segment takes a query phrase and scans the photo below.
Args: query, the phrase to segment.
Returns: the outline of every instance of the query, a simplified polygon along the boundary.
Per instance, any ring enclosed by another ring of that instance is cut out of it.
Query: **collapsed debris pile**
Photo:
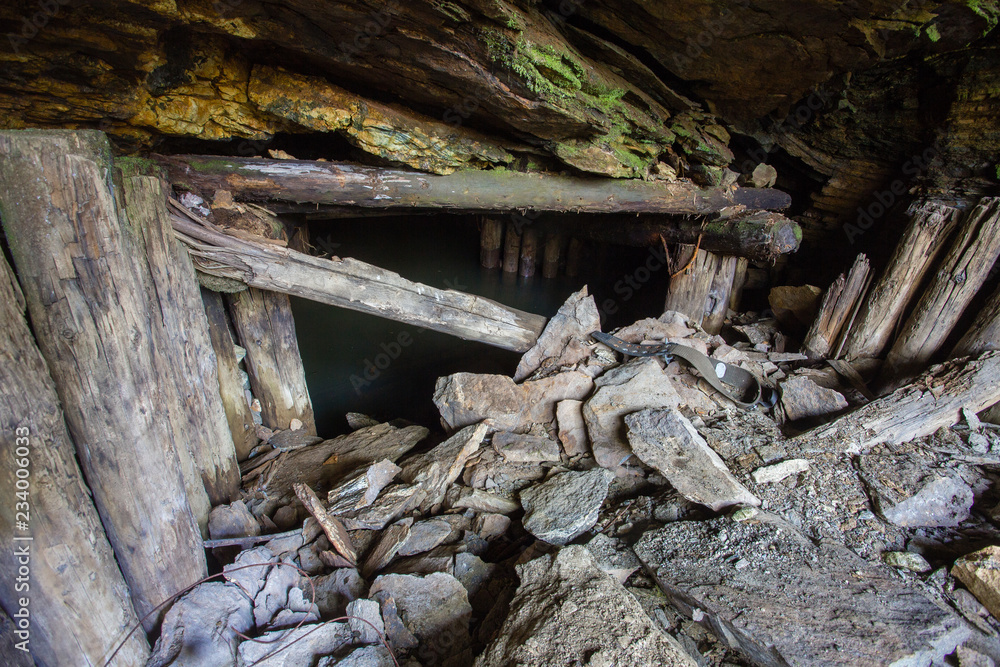
[[[427,665],[793,665],[936,664],[953,653],[963,666],[1000,661],[1000,588],[994,574],[1000,554],[979,548],[1000,542],[995,477],[1000,461],[1000,431],[975,416],[986,395],[997,395],[998,353],[945,364],[876,401],[857,380],[788,350],[778,322],[749,313],[732,320],[735,340],[707,334],[674,312],[615,331],[625,343],[676,343],[744,369],[782,394],[772,413],[737,407],[682,362],[653,356],[624,359],[589,335],[601,329],[597,308],[585,289],[570,297],[511,376],[459,373],[439,379],[434,396],[447,437],[435,437],[423,426],[350,415],[351,433],[323,441],[286,431],[268,435],[270,449],[243,463],[243,499],[214,509],[209,525],[215,557],[225,564],[225,581],[201,584],[177,601],[166,615],[150,665]]]

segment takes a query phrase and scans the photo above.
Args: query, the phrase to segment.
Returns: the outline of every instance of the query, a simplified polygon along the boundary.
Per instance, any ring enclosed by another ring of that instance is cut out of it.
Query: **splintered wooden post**
[[[568,277],[575,277],[579,275],[580,267],[582,262],[583,250],[583,244],[577,237],[572,237],[569,242],[567,252],[567,256],[565,272]]]
[[[742,294],[747,282],[749,264],[749,260],[744,257],[738,257],[735,265],[732,290],[730,294],[729,309],[739,312],[742,298]]]
[[[977,356],[985,351],[1000,349],[1000,288],[998,288],[979,312],[972,325],[953,350],[951,354],[952,357],[970,356]]]
[[[562,236],[557,234],[547,234],[545,239],[543,269],[542,273],[544,278],[549,279],[555,278],[558,274],[558,270],[560,259],[560,254],[562,242]]]
[[[202,288],[202,298],[209,325],[209,329],[217,363],[220,393],[238,460],[242,462],[248,458],[250,452],[258,443],[252,413],[246,398],[244,385],[228,321],[228,317],[222,295],[217,292]]]
[[[122,218],[111,190],[110,146],[104,134],[93,131],[0,131],[0,202],[3,225],[28,307],[33,330],[52,377],[94,501],[140,618],[181,589],[208,575],[198,519],[208,515],[207,491],[187,485],[182,457],[187,457],[189,444],[200,442],[202,431],[180,431],[169,413],[186,413],[190,402],[219,394],[199,377],[188,377],[182,387],[171,367],[185,365],[184,342],[166,324],[185,318],[173,300],[172,285],[159,283],[172,271],[183,277],[184,266],[150,266],[155,257],[162,262],[168,253],[149,250],[170,237],[155,215],[141,222]],[[147,632],[158,626],[162,613],[149,615],[144,624]],[[79,608],[81,614],[95,613],[85,598]],[[86,570],[76,568],[76,576],[86,576]]]
[[[847,275],[841,274],[828,289],[824,295],[819,311],[804,339],[803,348],[806,354],[815,358],[824,358],[829,356],[843,328],[852,314],[855,305],[862,296],[868,280],[870,265],[866,255],[859,254]]]
[[[982,285],[1000,253],[1000,198],[987,197],[982,199],[960,224],[955,241],[900,333],[887,356],[882,375],[883,381],[890,387],[923,368],[943,344],[963,312]]]
[[[521,240],[521,248],[519,269],[519,273],[522,278],[530,278],[535,275],[538,243],[538,233],[534,228],[529,226],[524,229]]]
[[[515,222],[511,221],[506,224],[506,230],[504,244],[504,252],[502,269],[504,273],[517,274],[519,264],[521,241],[521,234]]]
[[[960,210],[940,204],[925,202],[911,208],[911,218],[881,276],[868,295],[855,324],[849,332],[844,352],[847,359],[879,357],[888,344],[906,308],[911,302],[923,279],[943,250],[945,241],[961,217]]]
[[[486,269],[497,269],[501,263],[501,249],[503,233],[503,221],[493,216],[483,216],[481,220],[481,253],[480,258],[481,266]]]
[[[731,294],[734,282],[734,278],[738,257],[724,256],[720,258],[710,286],[704,309],[704,316],[701,327],[710,334],[718,334],[722,329],[729,306]]]
[[[4,258],[0,253],[0,379],[0,444],[7,460],[0,468],[0,485],[12,498],[0,506],[0,533],[7,544],[0,552],[0,568],[7,574],[0,586],[0,602],[4,608],[18,614],[29,589],[17,590],[15,576],[19,567],[17,552],[19,544],[42,557],[30,558],[30,606],[24,609],[30,616],[30,650],[38,665],[104,665],[114,648],[138,622],[127,588],[82,475],[52,379],[25,320],[21,292]],[[143,632],[133,633],[112,664],[140,667],[148,660],[149,648]],[[31,499],[29,512],[18,512],[15,495],[19,470],[30,471],[30,485],[23,495]],[[16,528],[19,520],[26,520],[26,526]]]
[[[315,421],[295,332],[295,325],[289,297],[284,294],[252,288],[228,296],[229,309],[240,343],[247,350],[246,363],[254,396],[261,401],[263,424],[272,429],[288,430],[293,419],[301,421],[306,432],[312,435],[316,434]]]
[[[680,312],[699,325],[703,325],[710,292],[718,274],[723,265],[723,257],[700,249],[696,245],[681,244],[675,253],[676,260],[671,267],[672,272],[664,309]],[[732,279],[732,265],[727,271],[730,288]]]

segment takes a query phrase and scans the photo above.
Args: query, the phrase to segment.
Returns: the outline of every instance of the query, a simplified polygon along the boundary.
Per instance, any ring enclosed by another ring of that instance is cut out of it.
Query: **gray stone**
[[[459,553],[455,555],[454,574],[455,578],[459,580],[465,588],[471,600],[483,587],[488,580],[494,575],[496,568],[495,564],[485,562],[476,555],[469,553]]]
[[[477,534],[485,540],[490,541],[504,534],[510,526],[511,522],[510,518],[502,514],[488,513],[481,513],[474,519],[473,528]]]
[[[276,557],[271,550],[264,546],[261,546],[241,551],[231,565],[227,565],[223,568],[226,580],[237,585],[245,592],[249,599],[254,599],[263,587],[272,563],[276,561]]]
[[[503,514],[510,514],[522,508],[518,502],[478,489],[463,488],[460,497],[453,503],[453,507],[470,509],[479,512]]]
[[[550,320],[532,348],[523,355],[514,374],[514,380],[520,382],[540,368],[558,367],[562,365],[575,364],[585,356],[590,332],[600,330],[600,316],[593,298],[589,296],[586,287],[571,295]]]
[[[275,432],[271,435],[267,442],[275,448],[283,451],[287,451],[304,447],[322,442],[322,438],[310,434],[305,430],[292,430],[288,429]]]
[[[510,605],[510,611],[495,639],[476,660],[475,667],[505,667],[512,665],[539,667],[564,667],[568,665],[587,665],[591,667],[696,667],[695,663],[672,638],[663,633],[644,611],[639,603],[619,583],[599,569],[586,549],[578,546],[570,546],[517,567],[520,584]]]
[[[396,553],[400,556],[409,556],[429,551],[446,541],[453,534],[452,526],[449,522],[439,519],[431,519],[414,523],[411,528],[407,537]]]
[[[336,515],[347,530],[380,530],[407,512],[419,506],[427,496],[427,492],[419,485],[399,484],[393,484],[385,489],[376,501],[371,505],[362,509],[343,512]]]
[[[759,467],[751,473],[751,477],[756,484],[765,484],[778,482],[792,475],[798,474],[809,470],[809,462],[805,459],[789,459],[772,465]]]
[[[592,393],[594,381],[590,375],[580,371],[565,371],[548,377],[525,381],[521,386],[523,391],[525,411],[517,429],[499,429],[524,432],[531,430],[533,426],[539,426],[554,436],[557,432],[556,417],[556,407],[562,400],[582,400]]]
[[[906,499],[891,505],[883,501],[879,505],[879,510],[886,520],[896,525],[907,528],[922,527],[953,527],[958,525],[969,517],[974,500],[973,490],[960,478],[931,476],[915,494]]]
[[[955,613],[943,610],[885,566],[872,565],[838,543],[827,541],[816,546],[787,523],[760,511],[752,520],[737,522],[725,517],[710,521],[675,523],[645,534],[633,548],[675,607],[713,632],[722,641],[746,654],[755,663],[768,666],[807,665],[927,665],[942,659],[970,636],[970,629]]]
[[[932,569],[929,563],[919,554],[906,551],[894,551],[882,553],[882,560],[889,566],[901,568],[920,573],[929,571]]]
[[[820,386],[810,378],[801,376],[794,376],[785,380],[781,385],[781,403],[787,417],[791,421],[812,417],[819,417],[835,413],[847,408],[848,404],[843,395],[832,389],[828,389]]]
[[[281,619],[277,619],[277,614],[283,610],[294,612],[303,612],[305,616],[312,616],[311,621],[319,617],[319,608],[311,603],[305,603],[302,592],[298,587],[300,576],[295,567],[276,562],[268,574],[264,585],[254,598],[254,622],[259,629],[275,622],[276,627],[287,623],[289,615],[285,614]],[[303,617],[297,617],[296,623]]]
[[[419,485],[426,493],[426,497],[421,504],[423,508],[428,508],[442,501],[448,486],[458,479],[470,457],[479,449],[489,429],[485,422],[465,427],[429,451],[409,457],[401,463],[402,471],[399,475],[401,479],[411,484]]]
[[[492,448],[480,450],[464,471],[462,478],[464,485],[508,496],[514,495],[522,489],[544,478],[547,470],[536,463],[516,463],[510,462]],[[517,437],[532,437],[530,436],[513,436]]]
[[[583,406],[583,412],[593,453],[597,461],[602,467],[618,472],[623,472],[622,468],[633,453],[625,437],[623,421],[625,415],[648,408],[677,407],[681,400],[656,359],[647,357],[635,359],[598,377],[595,382],[596,392]]]
[[[229,505],[220,505],[213,508],[210,513],[208,526],[211,539],[217,539],[235,537],[256,536],[261,534],[261,526],[242,500],[238,500]]]
[[[472,610],[466,590],[455,577],[442,573],[435,573],[424,577],[394,574],[382,575],[373,582],[370,594],[374,596],[380,593],[385,593],[392,597],[406,628],[420,642],[413,654],[421,663],[429,667],[440,664],[468,647],[472,642],[468,631]]]
[[[352,633],[347,623],[330,623],[317,626],[309,624],[288,630],[281,630],[265,633],[260,638],[261,642],[245,641],[239,644],[238,665],[244,666],[253,664],[257,667],[298,667],[315,664],[320,656],[327,656],[336,652],[349,644],[352,639]]]
[[[357,599],[347,605],[346,614],[349,618],[348,622],[352,630],[356,633],[357,641],[364,644],[371,644],[378,643],[384,631],[384,625],[379,604],[376,600],[364,599]]]
[[[599,533],[589,540],[585,546],[593,558],[596,565],[602,570],[623,584],[633,573],[641,567],[641,563],[630,548],[622,540]]]
[[[160,634],[146,667],[229,667],[234,664],[240,639],[236,633],[246,633],[253,627],[252,606],[249,599],[237,585],[218,582],[209,582],[198,585],[172,605],[162,621]]]
[[[536,463],[560,461],[560,450],[559,443],[549,438],[524,434],[502,433],[495,433],[491,442],[494,449],[500,453],[507,462],[514,463]]]
[[[628,429],[628,438],[634,452],[639,459],[665,476],[679,493],[690,500],[710,507],[715,512],[736,505],[759,505],[760,501],[736,480],[722,460],[688,420],[675,408],[645,410],[628,415],[625,419]]]
[[[558,403],[556,409],[558,433],[558,437],[567,455],[571,458],[589,453],[589,440],[587,435],[586,424],[582,413],[583,401],[567,399]]]
[[[327,575],[313,578],[311,586],[306,583],[303,587],[304,596],[309,600],[315,591],[315,601],[318,607],[322,618],[326,619],[339,617],[345,615],[347,605],[353,600],[364,597],[367,591],[367,585],[361,577],[357,570],[352,568],[341,568]]]
[[[395,667],[395,663],[389,651],[384,645],[378,645],[359,647],[343,658],[338,658],[329,656],[320,659],[316,667]]]
[[[440,413],[443,423],[450,429],[457,429],[477,423],[489,418],[497,430],[515,431],[521,424],[524,409],[523,390],[508,376],[461,372],[437,379],[433,401]]]
[[[537,538],[551,544],[564,545],[593,526],[597,521],[600,508],[607,495],[614,474],[600,467],[589,471],[579,472],[572,471],[557,474],[545,482],[520,492],[520,501],[526,512],[523,521],[524,528]]]

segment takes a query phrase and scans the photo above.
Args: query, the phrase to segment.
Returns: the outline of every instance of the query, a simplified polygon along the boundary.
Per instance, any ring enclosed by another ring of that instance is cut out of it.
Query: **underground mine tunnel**
[[[4,459],[0,466],[0,663],[21,666],[496,666],[1000,665],[1000,270],[1000,4],[994,1],[750,2],[598,0],[157,0],[13,0],[0,7],[0,428]]]

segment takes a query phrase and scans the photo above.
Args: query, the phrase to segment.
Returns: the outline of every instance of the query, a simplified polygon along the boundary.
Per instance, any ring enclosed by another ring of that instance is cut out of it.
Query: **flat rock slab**
[[[656,359],[647,357],[635,359],[623,365],[606,372],[596,380],[594,395],[583,405],[583,413],[594,455],[600,466],[619,472],[633,453],[626,439],[623,420],[625,415],[649,408],[677,407],[681,403],[681,399]]]
[[[525,512],[523,523],[525,529],[537,538],[550,544],[563,545],[594,526],[597,521],[600,508],[606,497],[614,474],[605,469],[598,468],[588,471],[578,472],[574,471],[559,473],[543,483],[524,490],[520,495],[520,500]]]
[[[575,363],[586,345],[590,342],[589,333],[600,330],[600,315],[592,296],[588,295],[587,286],[571,295],[548,323],[533,347],[522,356],[514,375],[514,380],[520,382],[540,368],[551,366],[557,367],[562,364],[562,357],[568,356],[567,361]]]
[[[560,460],[560,450],[559,443],[549,438],[537,436],[507,433],[495,433],[492,440],[492,445],[509,463],[539,463]]]
[[[252,665],[256,667],[298,667],[315,664],[321,656],[328,656],[347,646],[352,640],[353,633],[347,623],[328,623],[319,626],[308,624],[292,629],[265,633],[259,637],[260,642],[244,641],[239,646],[239,662],[233,664],[240,667]]]
[[[754,519],[738,523],[727,517],[704,522],[677,522],[645,534],[633,548],[676,608],[710,628],[715,635],[759,664],[776,667],[797,666],[927,665],[942,659],[970,636],[970,629],[956,614],[944,611],[902,580],[890,568],[872,565],[842,546],[826,543],[818,548],[782,520],[759,512]]]
[[[989,546],[957,560],[952,570],[952,574],[967,587],[995,618],[1000,618],[1000,546]]]
[[[236,633],[247,633],[253,626],[252,603],[237,585],[218,582],[207,582],[199,585],[174,603],[167,613],[161,626],[161,634],[147,663],[147,667],[229,667],[234,664],[240,639]]]
[[[665,476],[679,493],[688,499],[719,511],[735,505],[760,505],[760,501],[733,476],[724,462],[688,420],[675,408],[643,410],[626,416],[625,421],[628,428],[628,439],[634,453],[640,460]]]
[[[847,408],[848,404],[843,395],[834,390],[822,387],[808,377],[796,376],[788,379],[781,384],[781,403],[787,417],[790,421],[813,417],[819,417],[835,413]]]
[[[471,641],[468,629],[472,610],[465,587],[453,576],[443,573],[434,573],[424,577],[412,575],[389,574],[378,577],[372,584],[369,596],[374,597],[382,593],[389,595],[394,601],[400,617],[406,628],[420,642],[413,655],[426,667],[440,664],[469,646]]]
[[[664,634],[646,614],[639,603],[613,578],[600,570],[587,550],[580,546],[570,546],[517,567],[520,584],[510,605],[510,611],[496,638],[476,660],[475,667],[505,667],[509,665],[530,665],[534,667],[564,667],[568,665],[588,665],[592,667],[695,667],[695,663],[673,639]]]

